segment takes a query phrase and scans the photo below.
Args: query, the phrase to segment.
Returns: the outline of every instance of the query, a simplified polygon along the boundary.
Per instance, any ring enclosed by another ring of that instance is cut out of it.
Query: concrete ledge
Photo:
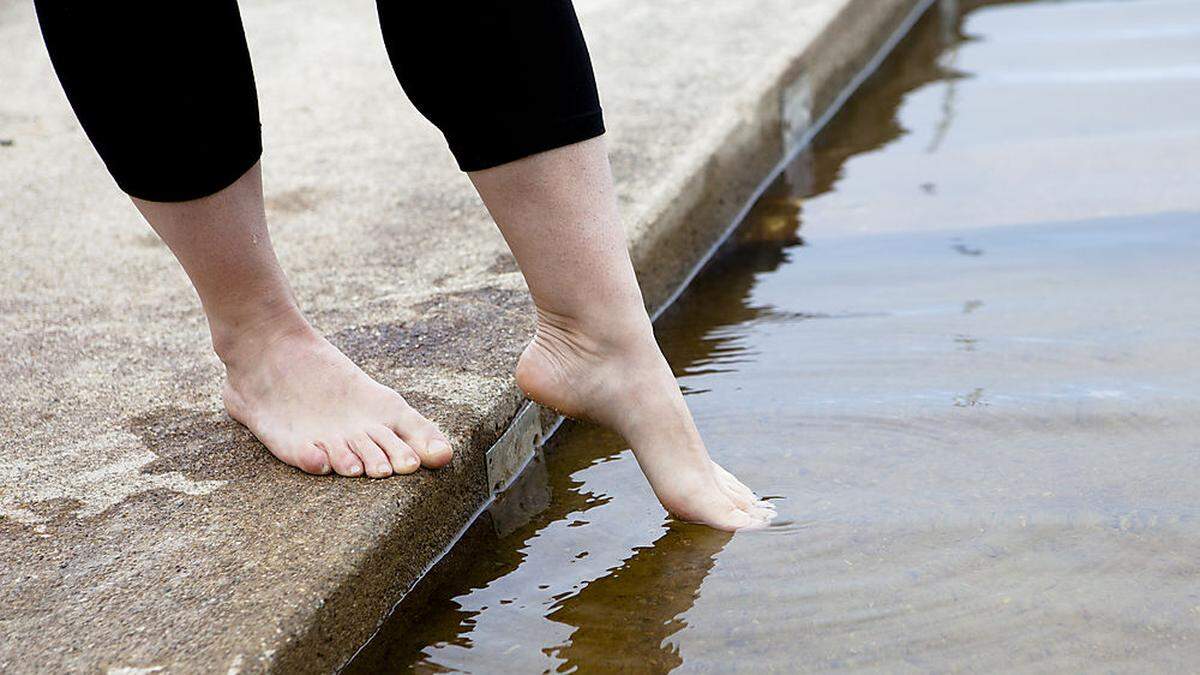
[[[0,35],[14,57],[0,64],[0,140],[0,248],[0,392],[4,399],[0,461],[0,607],[0,671],[156,669],[163,671],[324,672],[343,664],[490,500],[517,474],[555,419],[533,407],[511,424],[523,401],[508,376],[532,325],[520,275],[437,137],[400,97],[378,42],[370,3],[247,1],[243,7],[263,100],[269,213],[282,258],[316,324],[375,377],[399,390],[452,434],[460,452],[447,470],[385,481],[312,479],[280,466],[221,412],[213,393],[221,375],[207,352],[200,317],[182,275],[112,186],[80,134],[50,71],[28,4],[0,1]],[[921,2],[917,0],[748,0],[736,3],[577,0],[598,72],[611,132],[612,155],[636,266],[650,305],[660,309],[705,258],[768,173],[792,150]]]

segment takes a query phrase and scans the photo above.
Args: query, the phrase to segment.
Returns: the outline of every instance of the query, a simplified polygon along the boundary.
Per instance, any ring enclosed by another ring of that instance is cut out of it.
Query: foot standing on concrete
[[[262,150],[254,79],[236,0],[172,3],[137,0],[113,4],[79,0],[37,0],[38,18],[57,73],[85,131],[119,184],[181,263],[201,298],[217,353],[228,370],[223,395],[229,414],[249,428],[279,460],[311,473],[382,477],[442,466],[452,459],[448,439],[396,393],[371,379],[313,329],[300,312],[271,245],[265,218],[259,161]],[[532,399],[568,414],[610,426],[626,437],[661,503],[675,516],[725,529],[761,526],[774,512],[710,459],[668,365],[655,342],[617,216],[600,107],[587,51],[570,0],[476,3],[466,10],[445,4],[379,0],[378,8],[387,50],[402,85],[418,109],[441,129],[461,168],[467,172],[515,255],[537,307],[537,333],[517,364],[517,382]]]

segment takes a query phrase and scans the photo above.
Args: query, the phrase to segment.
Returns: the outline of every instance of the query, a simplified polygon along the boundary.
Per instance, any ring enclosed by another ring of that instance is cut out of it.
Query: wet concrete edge
[[[715,116],[712,132],[686,149],[687,158],[628,219],[631,251],[648,306],[656,314],[666,307],[706,261],[765,183],[793,153],[802,147],[913,24],[933,4],[933,0],[846,0],[810,42],[796,44],[796,51],[777,63],[764,65],[761,77],[748,83],[739,99]],[[480,491],[456,517],[460,520],[423,533],[429,540],[397,545],[409,532],[388,531],[379,535],[373,546],[358,559],[356,569],[316,608],[304,627],[280,643],[268,670],[276,672],[323,672],[344,667],[406,597],[419,598],[434,586],[453,548],[477,523],[497,492],[512,481],[558,424],[557,416],[532,405],[516,403],[485,453],[472,453],[487,481],[471,481]],[[382,589],[393,590],[383,611],[363,598]],[[447,505],[433,495],[416,502],[434,511]],[[428,512],[416,520],[431,523],[446,516]],[[426,555],[424,560],[411,560],[413,553]]]

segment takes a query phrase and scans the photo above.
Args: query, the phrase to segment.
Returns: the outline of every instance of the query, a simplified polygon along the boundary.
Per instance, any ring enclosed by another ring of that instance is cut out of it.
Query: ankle
[[[674,446],[685,445],[693,440],[682,423],[690,421],[671,368],[657,345],[649,318],[641,310],[637,316],[600,321],[590,321],[539,310],[536,334],[518,362],[515,375],[518,386],[533,400],[572,418],[589,420],[614,429],[636,447],[663,444]]]
[[[619,307],[606,303],[594,305],[602,309],[598,312],[570,313],[537,307],[536,335],[534,340],[562,344],[578,352],[593,354],[602,354],[633,349],[654,343],[653,328],[649,318],[641,304]]]
[[[208,317],[214,351],[228,369],[238,368],[258,358],[263,351],[284,340],[317,336],[315,332],[292,301],[263,302],[251,307],[242,308],[239,312]]]
[[[537,394],[555,390],[576,390],[586,398],[606,400],[623,397],[631,390],[654,389],[673,379],[670,368],[658,347],[648,315],[639,308],[637,314],[589,320],[539,309],[536,330],[533,340],[518,364],[517,373],[518,384],[535,400],[539,400]],[[593,411],[582,415],[605,424],[613,422]],[[559,401],[554,407],[568,406],[567,413],[573,405]]]

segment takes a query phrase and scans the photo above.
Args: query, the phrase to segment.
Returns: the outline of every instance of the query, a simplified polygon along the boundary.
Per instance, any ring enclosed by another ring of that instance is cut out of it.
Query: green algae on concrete
[[[400,391],[452,435],[459,453],[445,470],[380,481],[308,477],[279,464],[219,407],[219,364],[209,352],[202,316],[183,274],[113,185],[81,133],[55,80],[28,4],[0,0],[0,35],[8,54],[0,66],[0,333],[0,542],[1,670],[326,671],[342,665],[491,496],[486,455],[523,403],[509,372],[533,325],[524,286],[498,234],[435,131],[404,99],[386,61],[371,3],[248,1],[242,7],[256,70],[264,124],[268,215],[281,259],[313,321],[373,376]],[[752,0],[725,4],[578,0],[602,91],[622,212],[649,303],[659,306],[716,240],[759,182],[910,12],[917,0]]]

